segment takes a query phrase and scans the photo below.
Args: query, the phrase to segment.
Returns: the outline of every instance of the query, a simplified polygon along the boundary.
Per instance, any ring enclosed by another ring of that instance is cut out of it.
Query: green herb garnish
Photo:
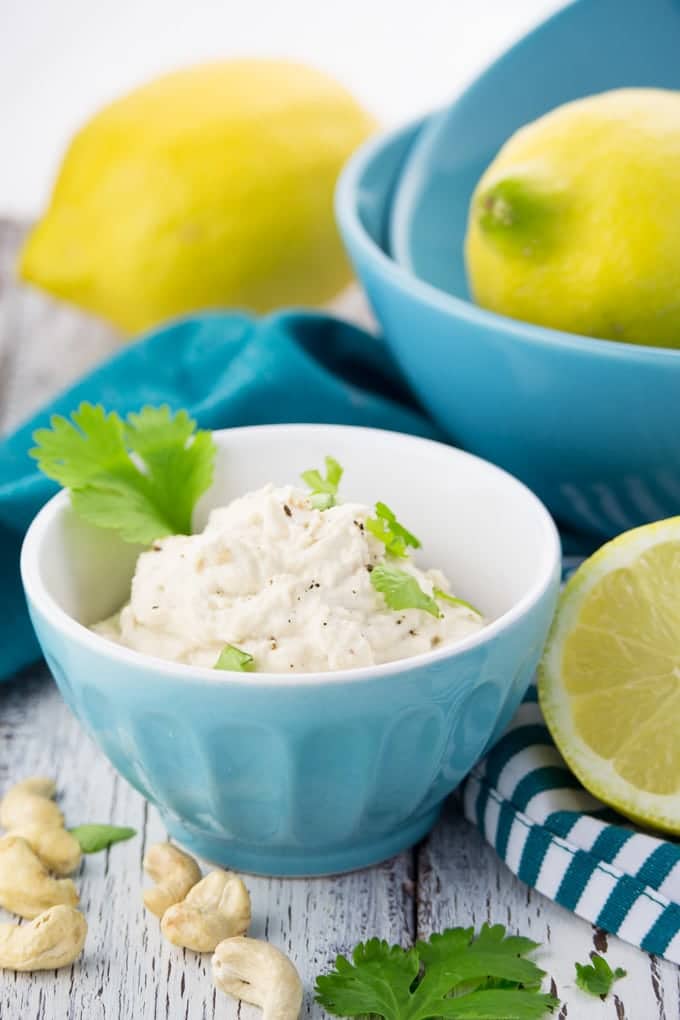
[[[115,531],[127,542],[148,544],[165,535],[190,533],[193,509],[198,499],[211,485],[216,447],[210,431],[196,431],[196,424],[184,410],[173,414],[168,406],[143,408],[139,413],[131,413],[124,422],[115,412],[107,414],[101,406],[83,402],[69,420],[60,416],[52,416],[51,427],[37,430],[33,437],[37,445],[29,451],[43,473],[70,490],[73,507],[80,516],[97,526]]]
[[[311,469],[302,473],[301,477],[312,491],[310,499],[315,509],[324,510],[335,505],[339,484],[343,474],[343,468],[332,456],[325,456],[326,477],[324,479],[317,469]]]
[[[336,499],[334,495],[327,493],[316,492],[311,494],[309,498],[313,508],[317,509],[321,511],[326,510],[336,505]]]
[[[384,544],[388,553],[392,556],[402,558],[407,555],[407,547],[417,548],[421,546],[420,540],[400,524],[392,510],[385,503],[379,502],[375,505],[376,517],[367,519],[365,525],[367,530]]]
[[[452,928],[408,950],[376,939],[357,945],[352,955],[352,962],[338,955],[333,972],[316,978],[316,1001],[331,1014],[348,1017],[374,1015],[390,1020],[425,1020],[439,1017],[458,1020],[539,1020],[560,1004],[553,996],[539,992],[544,971],[524,956],[538,947],[536,943],[524,937],[507,935],[503,925],[484,925],[476,938],[473,929]]]
[[[255,669],[254,659],[252,655],[228,643],[222,650],[214,667],[216,669],[239,672],[251,672]]]
[[[613,971],[605,959],[594,951],[591,955],[592,964],[585,964],[575,963],[577,985],[584,991],[594,996],[606,998],[610,991],[614,982],[626,976],[627,972],[622,968],[618,967]]]
[[[422,590],[415,577],[403,570],[383,564],[377,564],[370,574],[371,582],[375,590],[383,594],[388,607],[394,610],[401,610],[413,608],[423,610],[438,618],[440,614],[436,601]]]
[[[461,598],[453,596],[439,588],[435,587],[433,590],[433,594],[436,599],[442,600],[452,605],[460,606],[468,609],[480,616],[483,614],[470,603]]]
[[[114,844],[132,838],[136,833],[135,829],[128,827],[122,827],[104,824],[84,824],[69,830],[79,844],[83,853],[88,854],[95,853],[108,848]]]

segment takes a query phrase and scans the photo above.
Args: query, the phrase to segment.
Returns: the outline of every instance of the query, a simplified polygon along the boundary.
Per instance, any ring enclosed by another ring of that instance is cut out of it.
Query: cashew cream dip
[[[342,503],[323,510],[315,509],[307,492],[294,486],[276,487],[271,483],[213,511],[202,534],[162,538],[138,558],[129,602],[117,615],[91,628],[97,633],[137,651],[181,663],[213,667],[227,643],[253,656],[256,672],[291,673],[321,672],[368,666],[411,657],[443,645],[451,645],[482,628],[486,621],[469,607],[438,600],[439,617],[420,609],[394,610],[371,582],[371,572],[386,561],[386,546],[365,527],[374,509],[358,503]],[[415,578],[425,595],[451,591],[448,581],[438,569],[420,570],[409,555],[388,562]]]

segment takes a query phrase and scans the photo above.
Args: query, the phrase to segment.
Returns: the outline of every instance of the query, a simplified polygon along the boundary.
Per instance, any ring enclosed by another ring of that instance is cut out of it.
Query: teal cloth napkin
[[[186,408],[203,428],[284,422],[320,422],[372,426],[437,438],[443,438],[418,408],[383,341],[329,315],[291,311],[260,319],[237,313],[204,314],[179,321],[122,350],[74,385],[0,444],[0,681],[41,655],[27,613],[18,569],[21,540],[34,514],[58,488],[39,473],[28,455],[34,430],[46,424],[53,413],[67,415],[85,399],[124,414],[145,404],[168,404],[174,409]]]
[[[514,874],[522,881],[598,927],[646,951],[680,965],[680,844],[639,830],[588,793],[576,779],[554,745],[538,704],[536,686],[531,687],[506,733],[483,760],[474,767],[461,788],[464,812]]]

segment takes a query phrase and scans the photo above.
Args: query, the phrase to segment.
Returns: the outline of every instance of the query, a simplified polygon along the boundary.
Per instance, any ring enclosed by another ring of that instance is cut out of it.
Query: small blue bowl
[[[234,674],[183,665],[133,652],[90,631],[88,625],[111,614],[126,600],[138,550],[79,520],[63,491],[45,506],[30,527],[23,546],[21,568],[31,616],[47,662],[67,703],[120,773],[159,809],[170,835],[198,855],[247,872],[286,875],[331,873],[365,866],[390,856],[422,838],[434,823],[442,802],[507,725],[531,679],[547,633],[557,597],[561,554],[556,529],[546,509],[520,482],[494,466],[448,446],[402,434],[350,427],[304,425],[254,427],[217,432],[218,458],[215,483],[196,511],[200,528],[210,509],[269,481],[285,484],[331,452],[344,464],[343,496],[370,503],[382,498],[399,511],[424,541],[428,564],[442,566],[459,592],[483,607],[490,625],[456,645],[386,665],[320,674]]]
[[[493,314],[416,277],[391,259],[388,242],[391,207],[399,176],[422,127],[420,123],[376,138],[359,150],[342,173],[336,193],[336,213],[345,244],[392,351],[419,398],[452,441],[508,469],[531,487],[545,502],[559,521],[599,538],[607,538],[631,527],[680,513],[680,352],[597,340],[549,330]],[[452,247],[464,243],[461,235],[452,237]]]

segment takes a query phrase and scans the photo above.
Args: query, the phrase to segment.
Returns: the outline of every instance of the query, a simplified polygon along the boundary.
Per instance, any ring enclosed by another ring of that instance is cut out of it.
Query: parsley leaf
[[[125,541],[146,544],[166,535],[190,533],[192,513],[197,500],[211,485],[216,448],[210,431],[196,431],[196,424],[184,410],[173,414],[167,405],[157,408],[145,407],[138,413],[131,413],[125,422],[114,412],[108,414],[101,406],[82,403],[69,419],[53,415],[50,428],[36,430],[33,437],[37,445],[29,451],[43,473],[71,491],[72,504],[79,515],[95,525],[116,531]]]
[[[324,510],[335,505],[339,484],[343,474],[343,468],[332,456],[325,456],[326,475],[324,479],[317,469],[311,469],[302,473],[301,477],[312,491],[311,500],[312,504],[316,509]]]
[[[69,830],[78,842],[84,854],[95,853],[108,848],[115,843],[127,840],[136,835],[136,830],[129,827],[122,827],[105,824],[83,824]]]
[[[392,510],[385,503],[379,502],[375,505],[376,517],[367,519],[365,526],[370,533],[384,544],[388,553],[393,556],[402,558],[407,555],[407,547],[419,548],[421,544],[418,538],[400,524]]]
[[[592,964],[585,964],[575,963],[577,985],[584,991],[594,996],[598,996],[604,999],[610,992],[614,982],[626,976],[627,972],[619,966],[613,971],[605,959],[597,953],[591,953]]]
[[[436,617],[440,616],[439,609],[435,600],[421,589],[415,577],[405,571],[383,563],[375,566],[370,575],[371,583],[375,590],[383,594],[388,607],[394,610],[402,610],[411,608],[423,610]]]
[[[504,926],[484,926],[476,939],[473,929],[454,928],[406,950],[376,939],[357,945],[350,961],[341,955],[337,957],[334,971],[316,978],[316,1000],[331,1014],[350,1017],[373,1014],[389,1020],[424,1020],[443,1017],[453,1020],[539,1020],[558,1005],[558,1000],[539,991],[544,972],[524,956],[537,947],[531,940],[507,935]]]
[[[216,669],[240,672],[251,672],[255,669],[254,659],[252,655],[228,643],[222,650],[214,667]]]
[[[433,590],[433,594],[436,599],[442,600],[452,605],[460,606],[468,609],[480,616],[482,615],[480,611],[469,602],[461,598],[453,596],[441,589],[435,587]]]

